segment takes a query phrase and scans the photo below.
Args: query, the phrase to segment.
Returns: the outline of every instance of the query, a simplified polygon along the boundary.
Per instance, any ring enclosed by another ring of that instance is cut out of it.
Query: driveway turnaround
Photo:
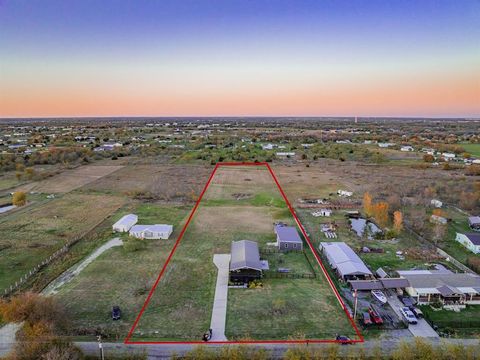
[[[217,266],[218,270],[215,294],[210,327],[212,330],[212,341],[226,341],[227,339],[225,335],[225,329],[227,306],[228,283],[229,279],[229,272],[230,254],[215,254],[213,258],[213,262]]]

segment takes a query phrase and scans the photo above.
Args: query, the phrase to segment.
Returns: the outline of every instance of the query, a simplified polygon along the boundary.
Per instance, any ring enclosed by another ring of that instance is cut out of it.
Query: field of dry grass
[[[140,193],[149,194],[152,198],[167,201],[180,201],[184,200],[191,201],[195,199],[200,193],[207,179],[213,168],[205,166],[195,166],[156,164],[148,165],[127,165],[114,173],[90,183],[82,188],[83,190],[110,193]]]
[[[37,182],[28,184],[24,186],[20,186],[17,190],[22,191],[32,191],[46,193],[66,193],[76,189],[112,173],[124,167],[120,165],[85,165],[71,170],[65,170],[59,174],[47,179]]]

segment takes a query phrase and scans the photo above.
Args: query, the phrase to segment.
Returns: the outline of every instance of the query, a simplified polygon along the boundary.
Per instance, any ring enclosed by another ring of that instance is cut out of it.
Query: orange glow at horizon
[[[15,88],[0,97],[0,117],[98,116],[256,116],[284,116],[295,115],[302,116],[345,115],[356,114],[365,116],[428,115],[438,116],[445,114],[452,116],[466,114],[480,114],[480,73],[450,76],[446,78],[423,77],[422,81],[414,80],[381,81],[368,84],[343,84],[333,88],[327,86],[310,84],[304,86],[280,87],[269,90],[267,85],[256,88],[247,86],[232,89],[216,88],[212,90],[190,92],[179,89],[171,91],[163,89],[142,91],[141,87],[110,87],[106,84],[96,90],[84,86],[75,87]]]

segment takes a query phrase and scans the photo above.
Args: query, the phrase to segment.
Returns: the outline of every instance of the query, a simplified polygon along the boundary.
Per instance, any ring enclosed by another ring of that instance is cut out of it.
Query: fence
[[[311,279],[316,277],[315,274],[309,273],[287,273],[270,271],[266,271],[262,274],[264,278],[281,278],[296,279],[307,278]]]
[[[0,295],[0,297],[6,297],[8,296],[18,289],[36,274],[55,260],[60,257],[67,253],[71,247],[77,243],[86,236],[99,226],[106,220],[111,216],[108,216],[103,219],[94,225],[89,229],[83,233],[73,238],[69,241],[61,248],[40,263],[22,276],[15,283],[4,289],[3,294]]]

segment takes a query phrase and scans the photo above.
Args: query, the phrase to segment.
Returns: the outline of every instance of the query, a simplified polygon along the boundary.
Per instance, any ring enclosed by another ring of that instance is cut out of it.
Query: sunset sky
[[[431,1],[427,0],[397,1],[285,0],[144,0],[0,0],[0,117],[97,116],[363,116],[480,116],[480,0]]]

